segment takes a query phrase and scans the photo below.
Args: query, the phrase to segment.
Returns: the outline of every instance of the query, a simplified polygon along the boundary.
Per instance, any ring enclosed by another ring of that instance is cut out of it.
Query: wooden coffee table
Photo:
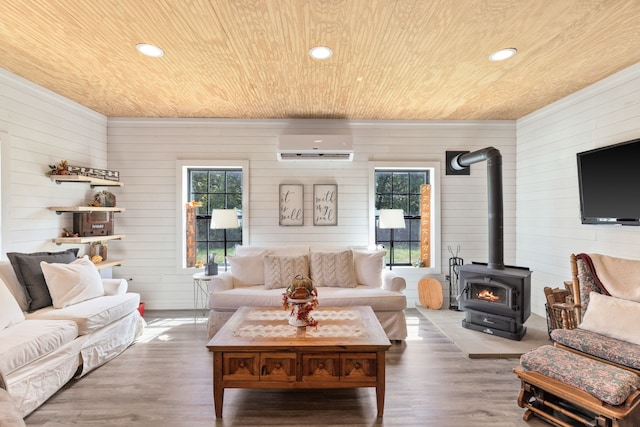
[[[377,415],[383,417],[385,390],[385,352],[392,346],[371,307],[319,307],[311,312],[312,317],[319,322],[318,327],[293,327],[287,323],[289,311],[274,307],[241,307],[208,343],[207,347],[213,354],[213,392],[216,418],[222,417],[224,388],[307,389],[376,387]]]

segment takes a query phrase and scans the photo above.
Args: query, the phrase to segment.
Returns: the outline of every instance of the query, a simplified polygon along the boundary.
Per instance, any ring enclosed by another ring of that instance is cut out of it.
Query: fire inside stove
[[[483,285],[473,284],[471,286],[471,292],[472,298],[492,303],[505,304],[507,303],[506,298],[506,291],[507,290],[493,287],[487,287]]]

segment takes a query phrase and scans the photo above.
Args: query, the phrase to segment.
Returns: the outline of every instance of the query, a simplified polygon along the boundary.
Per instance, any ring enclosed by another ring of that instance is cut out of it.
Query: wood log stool
[[[443,302],[443,297],[442,286],[440,282],[433,278],[424,278],[419,280],[418,284],[419,298],[420,304],[424,307],[435,310],[441,309]]]
[[[575,425],[576,421],[586,426],[609,427],[625,427],[640,426],[640,377],[629,371],[551,346],[546,345],[522,355],[520,361],[520,365],[513,370],[521,381],[521,388],[517,402],[519,406],[526,409],[523,419],[528,422],[535,415],[554,425],[566,427]]]

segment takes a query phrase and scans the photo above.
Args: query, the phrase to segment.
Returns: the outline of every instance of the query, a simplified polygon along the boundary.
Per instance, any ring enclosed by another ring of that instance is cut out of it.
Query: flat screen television
[[[617,144],[583,152],[577,154],[577,160],[580,198],[581,220],[582,224],[603,224],[640,225],[640,139],[636,139]]]

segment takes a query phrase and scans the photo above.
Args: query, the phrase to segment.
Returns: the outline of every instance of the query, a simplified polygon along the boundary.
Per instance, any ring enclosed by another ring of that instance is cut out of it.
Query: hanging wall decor
[[[302,184],[281,184],[279,190],[279,225],[284,226],[302,226],[304,223],[304,212],[303,205],[304,199],[303,197],[304,193]]]
[[[314,225],[321,226],[337,226],[337,221],[338,209],[337,205],[338,199],[337,188],[337,184],[314,184],[313,205],[313,219]]]
[[[431,216],[431,185],[427,184],[423,184],[421,187],[421,197],[420,212],[421,216],[420,227],[420,267],[431,267],[430,263],[431,255],[430,239],[431,221],[430,214]]]

